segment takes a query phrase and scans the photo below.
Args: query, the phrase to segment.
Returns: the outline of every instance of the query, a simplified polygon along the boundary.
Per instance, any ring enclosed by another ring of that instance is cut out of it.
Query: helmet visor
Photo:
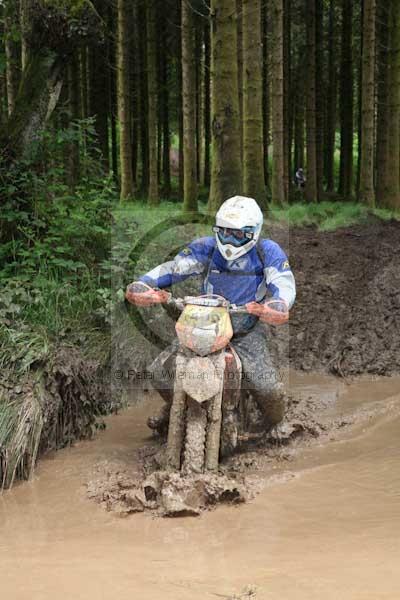
[[[226,245],[232,245],[236,247],[240,247],[246,244],[254,238],[255,228],[253,227],[245,227],[241,229],[224,228],[224,227],[215,226],[213,229],[214,233],[216,233],[221,244]]]

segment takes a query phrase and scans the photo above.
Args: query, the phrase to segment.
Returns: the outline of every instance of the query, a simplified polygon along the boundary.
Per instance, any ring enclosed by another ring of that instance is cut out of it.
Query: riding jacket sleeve
[[[279,245],[275,242],[271,240],[261,240],[264,257],[264,275],[266,288],[273,298],[284,300],[287,304],[289,309],[293,306],[296,296],[296,288],[294,276],[291,270],[287,256]]]
[[[192,242],[176,255],[174,259],[161,264],[140,278],[141,281],[153,287],[157,287],[161,289],[182,281],[189,277],[201,274],[204,270],[214,246],[214,238],[210,237],[203,237]]]

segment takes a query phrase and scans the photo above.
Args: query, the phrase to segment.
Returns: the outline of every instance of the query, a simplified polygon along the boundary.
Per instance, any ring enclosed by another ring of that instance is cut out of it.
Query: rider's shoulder
[[[203,254],[207,255],[214,249],[216,244],[215,237],[209,236],[206,237],[198,238],[189,243],[186,247],[181,250],[180,255],[187,255],[191,253],[198,254]]]
[[[287,257],[279,244],[271,239],[267,238],[260,240],[260,244],[264,254],[266,263],[270,266],[274,261]]]

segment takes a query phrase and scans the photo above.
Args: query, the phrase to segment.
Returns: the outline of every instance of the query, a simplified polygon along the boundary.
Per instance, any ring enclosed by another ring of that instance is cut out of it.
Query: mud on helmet
[[[216,224],[213,230],[215,234],[218,248],[223,257],[228,260],[234,260],[247,253],[256,245],[260,235],[263,222],[263,213],[254,199],[242,196],[235,196],[225,201],[221,206],[216,215]]]

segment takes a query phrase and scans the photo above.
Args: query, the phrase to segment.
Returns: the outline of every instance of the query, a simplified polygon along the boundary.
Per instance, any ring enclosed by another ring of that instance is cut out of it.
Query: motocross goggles
[[[236,247],[240,247],[246,244],[254,238],[256,228],[251,226],[243,227],[242,229],[238,229],[226,228],[218,226],[213,226],[213,232],[217,234],[219,240],[223,245],[228,244]]]

